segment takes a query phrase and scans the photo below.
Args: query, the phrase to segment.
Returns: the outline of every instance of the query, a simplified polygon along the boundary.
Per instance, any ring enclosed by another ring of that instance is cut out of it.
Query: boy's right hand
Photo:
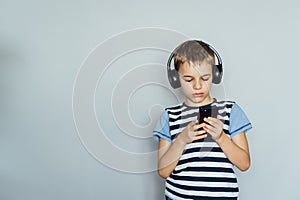
[[[185,144],[187,144],[192,142],[195,140],[197,140],[202,139],[207,137],[207,134],[205,130],[203,129],[199,130],[201,127],[202,129],[204,125],[205,127],[205,123],[199,124],[198,125],[198,120],[193,120],[195,121],[190,122],[183,131],[179,134],[177,138]]]

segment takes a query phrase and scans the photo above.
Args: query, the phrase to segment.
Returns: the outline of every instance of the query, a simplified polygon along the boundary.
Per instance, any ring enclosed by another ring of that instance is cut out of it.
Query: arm
[[[236,135],[231,139],[224,133],[223,128],[223,124],[219,119],[210,117],[204,119],[209,125],[205,124],[204,128],[208,133],[212,135],[212,138],[216,141],[223,151],[229,160],[238,168],[242,171],[246,171],[250,166],[250,157],[247,139],[245,134],[246,133],[242,132]]]
[[[249,169],[250,165],[250,157],[247,139],[245,134],[246,133],[242,132],[236,135],[231,139],[223,132],[222,133],[220,137],[217,141],[216,141],[223,151],[230,161],[238,168],[242,171],[245,171]]]
[[[158,171],[159,175],[163,178],[165,178],[169,177],[172,172],[175,168],[184,150],[186,144],[191,142],[194,140],[202,139],[206,137],[207,135],[204,130],[198,131],[194,131],[202,127],[204,126],[202,125],[196,125],[197,121],[198,120],[195,120],[188,124],[186,128],[180,133],[174,142],[170,142],[166,140],[160,138],[159,144],[158,159]]]
[[[175,168],[184,149],[185,145],[184,143],[177,139],[172,143],[161,138],[160,139],[159,143],[158,160],[158,171],[159,175],[163,178],[165,178],[169,177],[169,176]]]

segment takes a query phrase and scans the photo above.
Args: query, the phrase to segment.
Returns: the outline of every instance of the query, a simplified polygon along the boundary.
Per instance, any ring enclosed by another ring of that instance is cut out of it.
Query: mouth
[[[193,96],[196,97],[201,97],[205,94],[203,93],[194,93]]]

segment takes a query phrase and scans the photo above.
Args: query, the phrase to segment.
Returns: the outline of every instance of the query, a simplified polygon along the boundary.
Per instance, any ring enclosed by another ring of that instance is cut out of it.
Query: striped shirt
[[[208,134],[207,138],[187,144],[175,168],[171,174],[166,180],[166,184],[165,195],[172,199],[237,199],[239,190],[236,176],[233,169],[233,165],[226,156],[218,144],[211,139]],[[209,109],[216,110],[221,120],[224,124],[224,131],[228,137],[232,137],[237,134],[243,131],[247,131],[252,128],[250,123],[245,114],[237,104],[231,101],[218,101],[214,99],[213,103],[199,107],[191,107],[183,103],[172,107],[166,108],[157,126],[154,130],[154,137],[157,141],[160,137],[174,143],[178,134],[180,134],[187,124],[196,119],[203,110]]]

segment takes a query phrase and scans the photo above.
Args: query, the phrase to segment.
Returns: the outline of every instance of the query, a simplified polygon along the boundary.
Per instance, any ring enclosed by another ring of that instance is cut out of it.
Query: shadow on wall
[[[165,181],[165,179],[161,178],[158,174],[157,170],[156,170],[152,172],[150,178],[151,176],[151,180],[147,181],[150,184],[154,184],[149,188],[153,188],[153,191],[149,191],[148,193],[154,195],[147,195],[145,199],[146,200],[157,200],[164,199]],[[157,149],[158,147],[158,143],[155,141],[151,142],[149,142],[149,146],[150,144],[152,149]],[[156,159],[154,162],[158,163],[157,162]]]
[[[1,101],[1,107],[2,113],[8,113],[11,109],[15,109],[15,107],[19,103],[17,99],[18,99],[18,95],[22,92],[22,88],[19,84],[20,82],[25,83],[24,77],[27,67],[28,62],[24,58],[21,52],[17,45],[11,44],[7,44],[3,39],[0,43],[0,79]],[[7,117],[2,116],[5,118]]]

